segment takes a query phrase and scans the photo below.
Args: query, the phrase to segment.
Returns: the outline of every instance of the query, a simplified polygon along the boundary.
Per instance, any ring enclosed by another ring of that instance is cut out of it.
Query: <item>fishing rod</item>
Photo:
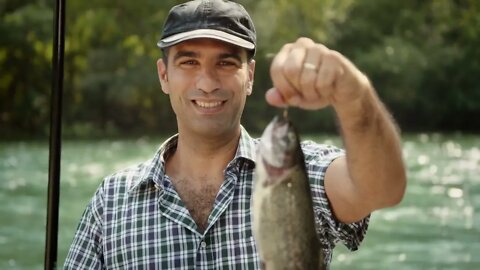
[[[65,0],[56,0],[54,28],[53,52],[52,63],[53,68],[51,102],[50,125],[49,160],[48,198],[47,201],[47,215],[44,269],[49,270],[56,268],[57,258],[58,232],[59,201],[60,185],[61,136],[62,101],[64,69],[64,55],[65,33]]]

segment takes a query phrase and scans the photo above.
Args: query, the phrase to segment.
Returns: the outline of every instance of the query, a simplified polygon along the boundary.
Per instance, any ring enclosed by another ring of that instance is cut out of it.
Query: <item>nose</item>
[[[196,79],[196,88],[206,93],[214,92],[215,91],[220,88],[220,81],[217,73],[215,69],[209,68],[204,68],[199,71],[199,72]]]

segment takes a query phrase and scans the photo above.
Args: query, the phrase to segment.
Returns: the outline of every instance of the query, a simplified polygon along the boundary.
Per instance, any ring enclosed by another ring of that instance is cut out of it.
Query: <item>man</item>
[[[165,56],[157,62],[159,78],[163,92],[168,95],[177,119],[178,133],[163,144],[153,159],[137,166],[107,177],[99,188],[83,215],[65,264],[65,269],[253,269],[261,267],[252,234],[250,210],[256,141],[239,124],[247,96],[251,94],[254,77],[256,38],[254,27],[248,14],[239,4],[218,0],[195,0],[172,8],[166,20],[159,45]],[[271,66],[273,88],[266,92],[266,101],[273,106],[292,106],[312,110],[333,106],[341,126],[346,152],[330,146],[303,143],[312,192],[319,236],[329,261],[336,242],[342,241],[352,250],[356,249],[363,238],[371,211],[399,203],[404,193],[406,182],[398,135],[392,122],[367,78],[342,55],[306,38],[300,38],[296,42],[285,45],[275,57]]]

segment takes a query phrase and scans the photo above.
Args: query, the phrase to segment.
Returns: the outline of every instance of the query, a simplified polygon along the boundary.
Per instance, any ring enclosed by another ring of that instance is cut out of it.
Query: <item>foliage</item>
[[[415,0],[399,1],[377,0],[301,0],[293,2],[285,0],[239,1],[249,10],[255,22],[258,33],[257,66],[253,96],[249,97],[243,120],[245,126],[255,132],[261,131],[277,110],[268,106],[264,99],[264,93],[271,85],[269,65],[274,55],[284,43],[291,42],[300,36],[308,36],[346,55],[369,76],[382,98],[404,130],[461,130],[480,131],[480,123],[474,120],[480,116],[480,87],[475,79],[480,70],[480,2],[473,0]],[[156,60],[162,55],[156,45],[164,19],[170,7],[183,1],[159,1],[155,0],[117,1],[98,0],[94,2],[72,0],[67,2],[67,16],[64,97],[64,135],[69,136],[90,136],[156,134],[168,134],[175,131],[176,126],[167,96],[161,92],[156,73]],[[53,2],[44,0],[1,0],[0,5],[0,137],[47,136],[49,126],[53,21]],[[332,110],[318,113],[292,111],[294,121],[301,121],[300,129],[305,132],[332,131],[336,128]]]
[[[479,122],[471,120],[480,115],[480,87],[475,78],[480,71],[480,54],[477,48],[480,43],[480,3],[474,0],[456,1],[447,0],[409,1],[365,0],[362,4],[353,6],[347,21],[339,27],[342,31],[337,43],[341,51],[345,51],[361,69],[369,75],[381,95],[402,125],[411,129],[436,130],[440,129],[455,130],[480,130]]]

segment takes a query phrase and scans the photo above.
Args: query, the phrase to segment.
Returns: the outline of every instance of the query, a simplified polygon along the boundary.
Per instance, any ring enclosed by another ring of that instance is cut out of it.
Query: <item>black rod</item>
[[[56,0],[54,28],[53,53],[52,62],[53,69],[51,101],[49,157],[49,172],[47,210],[46,239],[45,248],[45,270],[56,269],[57,259],[59,206],[60,184],[61,137],[62,101],[64,69],[64,55],[65,33],[65,0]]]

